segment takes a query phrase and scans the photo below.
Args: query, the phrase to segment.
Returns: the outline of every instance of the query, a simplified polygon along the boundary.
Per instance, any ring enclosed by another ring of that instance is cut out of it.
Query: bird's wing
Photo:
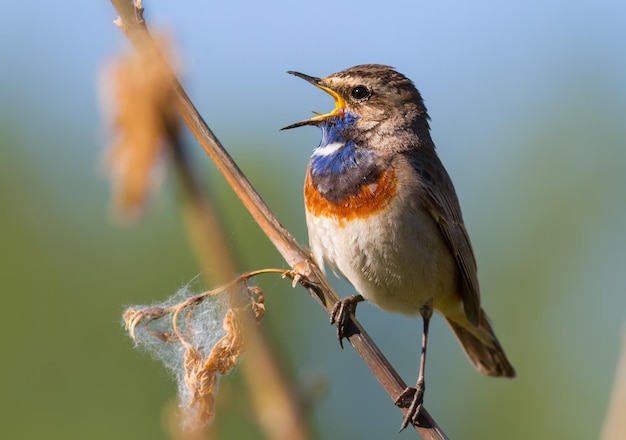
[[[446,242],[455,258],[461,274],[459,282],[459,289],[467,317],[474,325],[478,325],[480,312],[480,297],[476,262],[469,236],[464,225],[460,207],[454,187],[450,178],[435,152],[420,148],[409,152],[408,156],[412,166],[419,176],[422,187],[421,196],[424,204],[439,227]]]

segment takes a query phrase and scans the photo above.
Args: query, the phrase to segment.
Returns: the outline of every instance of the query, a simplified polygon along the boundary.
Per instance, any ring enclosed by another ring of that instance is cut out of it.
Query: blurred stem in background
[[[626,333],[623,333],[622,340],[621,355],[616,370],[611,399],[602,431],[601,440],[623,440],[626,435]]]

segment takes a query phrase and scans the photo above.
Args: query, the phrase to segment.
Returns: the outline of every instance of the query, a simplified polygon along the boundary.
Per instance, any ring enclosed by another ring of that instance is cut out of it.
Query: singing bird
[[[407,315],[421,315],[423,322],[422,347],[417,384],[400,395],[396,403],[409,408],[401,429],[416,421],[423,402],[425,360],[429,323],[434,309],[442,314],[454,332],[471,363],[482,373],[490,376],[515,377],[515,370],[508,360],[481,306],[476,261],[453,184],[438,156],[430,134],[429,117],[421,95],[409,79],[389,66],[365,63],[319,79],[294,71],[287,72],[307,81],[331,95],[335,102],[334,110],[282,128],[287,129],[308,125],[319,126],[322,132],[321,143],[313,151],[306,173],[304,191],[307,225],[311,250],[315,261],[322,269],[325,263],[344,276],[359,293],[343,299],[336,304],[331,318],[337,323],[340,342],[346,329],[346,323],[360,301],[367,300],[382,309]]]

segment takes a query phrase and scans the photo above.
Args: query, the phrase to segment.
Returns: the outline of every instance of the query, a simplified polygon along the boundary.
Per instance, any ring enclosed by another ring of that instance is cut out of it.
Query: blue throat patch
[[[362,149],[357,149],[354,142],[345,138],[344,134],[344,130],[352,125],[356,122],[357,118],[353,113],[345,113],[343,117],[338,117],[329,122],[325,122],[319,125],[322,131],[322,139],[319,146],[313,152],[311,163],[311,171],[313,175],[332,175],[341,174],[352,168],[356,168],[362,165],[372,163],[374,154],[371,151]],[[330,153],[322,152],[323,148],[335,144],[342,145]]]

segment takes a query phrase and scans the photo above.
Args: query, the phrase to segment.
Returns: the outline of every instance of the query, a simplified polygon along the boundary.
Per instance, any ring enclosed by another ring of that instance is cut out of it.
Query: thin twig
[[[177,96],[176,105],[181,116],[203,148],[213,161],[242,202],[288,264],[301,275],[300,282],[330,315],[333,306],[339,299],[324,275],[311,259],[309,254],[282,226],[229,155],[199,114],[180,83],[172,73],[173,86]],[[358,322],[353,315],[351,326],[348,330],[347,339],[394,401],[400,396],[407,386]],[[111,0],[119,15],[117,23],[139,51],[157,51],[143,19],[142,8],[136,8],[131,0]],[[421,409],[418,422],[419,426],[414,426],[424,439],[442,440],[448,439],[425,409]],[[401,408],[402,412],[406,413],[407,409]]]

